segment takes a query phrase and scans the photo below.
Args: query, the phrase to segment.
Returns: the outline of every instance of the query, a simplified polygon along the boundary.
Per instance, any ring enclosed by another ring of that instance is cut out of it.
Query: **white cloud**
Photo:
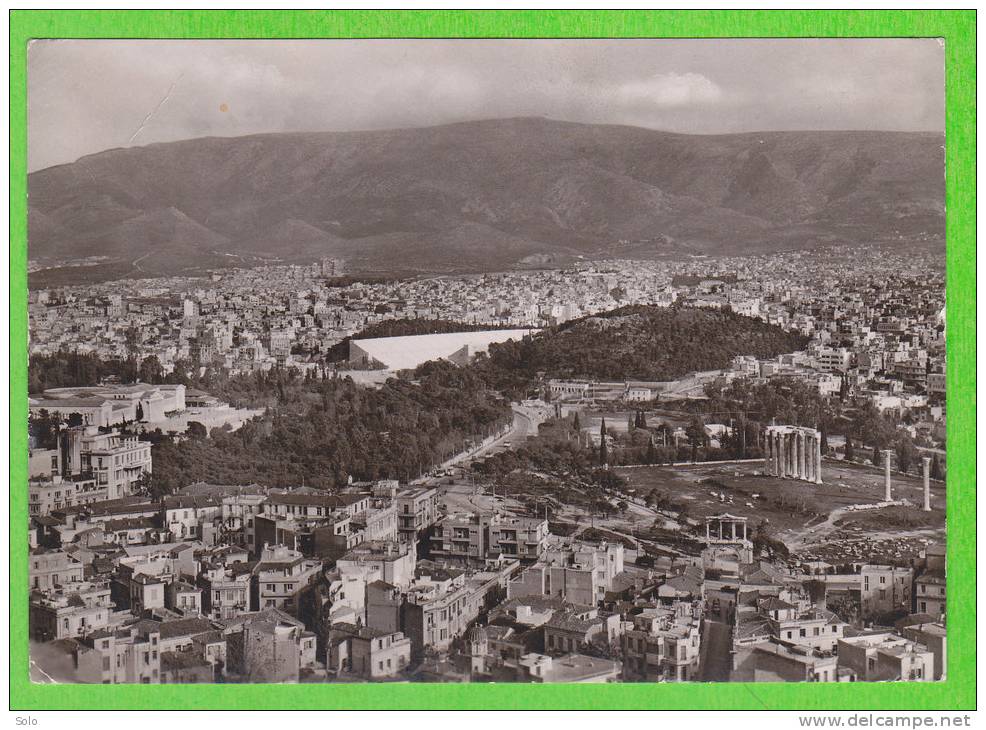
[[[723,95],[722,89],[714,82],[702,74],[694,73],[677,73],[671,72],[656,74],[647,79],[628,82],[618,86],[616,93],[617,99],[624,104],[635,106],[644,104],[665,107],[679,107],[700,104],[716,103]]]

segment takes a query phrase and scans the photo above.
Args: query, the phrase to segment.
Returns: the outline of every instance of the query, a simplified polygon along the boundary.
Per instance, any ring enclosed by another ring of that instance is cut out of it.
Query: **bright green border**
[[[975,708],[976,589],[975,481],[976,477],[975,366],[975,11],[735,11],[13,11],[10,15],[11,186],[10,215],[11,481],[11,636],[10,665],[11,709],[686,709],[923,710]],[[29,38],[91,38],[536,37],[758,37],[940,37],[945,39],[947,87],[947,255],[948,375],[948,562],[948,680],[944,683],[777,685],[773,684],[641,685],[493,685],[103,686],[32,685],[28,680],[26,518],[26,345],[26,48]]]

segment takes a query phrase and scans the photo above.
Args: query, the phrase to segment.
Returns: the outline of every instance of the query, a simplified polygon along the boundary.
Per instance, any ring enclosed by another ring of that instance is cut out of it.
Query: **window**
[[[806,634],[806,629],[802,628],[801,630],[800,628],[800,637],[806,637],[807,633]]]

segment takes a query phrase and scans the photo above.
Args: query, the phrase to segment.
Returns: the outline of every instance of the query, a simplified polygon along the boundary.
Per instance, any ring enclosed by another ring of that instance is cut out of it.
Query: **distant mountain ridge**
[[[64,280],[189,273],[226,265],[249,265],[266,261],[305,262],[324,256],[346,257],[352,270],[394,273],[439,273],[562,264],[577,256],[651,257],[697,253],[714,255],[778,250],[819,244],[908,240],[944,240],[944,140],[941,134],[881,132],[779,132],[705,136],[675,134],[632,127],[579,124],[520,117],[389,131],[272,134],[233,138],[204,138],[103,152],[29,175],[29,256],[33,261],[68,268],[54,271]],[[106,256],[105,266],[70,267],[75,259]]]

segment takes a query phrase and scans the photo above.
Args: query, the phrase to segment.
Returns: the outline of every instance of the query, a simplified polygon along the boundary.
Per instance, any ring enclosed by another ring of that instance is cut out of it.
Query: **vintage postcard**
[[[951,362],[952,312],[945,307],[951,229],[946,227],[946,43],[940,37],[544,38],[37,38],[26,44],[26,352],[23,479],[25,580],[10,587],[26,603],[27,677],[34,688],[86,685],[301,685],[328,698],[334,686],[367,683],[427,691],[439,684],[632,684],[704,691],[711,685],[790,686],[941,684],[950,679],[953,483]]]

